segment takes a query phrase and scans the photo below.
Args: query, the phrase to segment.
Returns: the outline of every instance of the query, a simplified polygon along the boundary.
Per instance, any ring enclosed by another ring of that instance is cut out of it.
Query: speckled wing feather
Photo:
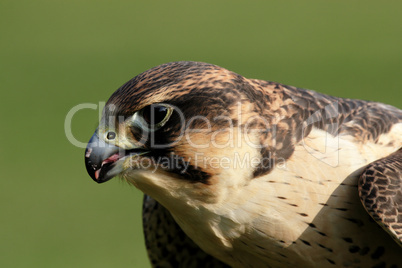
[[[221,268],[230,267],[202,251],[181,229],[174,220],[169,211],[148,195],[144,195],[143,210],[143,226],[146,246],[149,258],[153,267],[175,268],[180,267],[206,267]]]
[[[275,138],[268,132],[261,136],[261,154],[266,161],[278,162],[275,158],[287,159],[294,153],[294,149],[298,142],[307,137],[313,128],[321,129],[334,136],[343,135],[351,136],[357,141],[364,143],[369,141],[377,143],[380,136],[389,132],[394,125],[402,122],[402,111],[392,106],[376,102],[335,97],[310,90],[262,80],[250,79],[249,84],[252,88],[246,87],[249,99],[254,100],[254,104],[258,106],[258,114],[264,117],[277,117],[282,119],[278,122],[270,121],[270,127],[275,130]],[[268,168],[257,168],[254,173],[256,177],[267,174],[272,170]],[[261,166],[270,167],[273,166],[262,162]],[[275,145],[271,143],[275,140]]]
[[[379,223],[402,247],[402,148],[396,152],[387,157],[378,160],[368,165],[366,169],[363,172],[359,180],[359,192],[360,198],[365,208],[377,223]]]

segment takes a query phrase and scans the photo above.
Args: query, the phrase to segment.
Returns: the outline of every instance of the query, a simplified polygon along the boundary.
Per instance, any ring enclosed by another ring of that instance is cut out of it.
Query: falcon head
[[[223,201],[229,196],[232,189],[248,183],[251,178],[267,172],[273,167],[268,165],[275,156],[275,150],[271,142],[269,127],[273,122],[273,115],[265,112],[275,110],[272,101],[262,85],[218,66],[196,62],[175,62],[158,66],[138,75],[114,92],[106,104],[100,124],[90,140],[85,153],[85,161],[87,170],[92,179],[100,184],[116,176],[123,178],[167,207],[178,199],[188,202],[214,203]],[[282,148],[282,153],[286,152],[290,148]],[[281,142],[275,141],[276,145]]]

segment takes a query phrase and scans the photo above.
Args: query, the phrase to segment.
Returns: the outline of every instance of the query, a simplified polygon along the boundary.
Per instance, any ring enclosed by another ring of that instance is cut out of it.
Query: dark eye
[[[159,104],[154,104],[146,107],[142,110],[142,117],[144,120],[148,125],[148,127],[155,129],[162,127],[167,121],[171,115],[172,109],[170,106]]]

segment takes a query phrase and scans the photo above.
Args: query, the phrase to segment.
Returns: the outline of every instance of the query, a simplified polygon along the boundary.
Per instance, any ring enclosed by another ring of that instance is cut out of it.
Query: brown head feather
[[[184,61],[164,64],[153,68],[133,78],[117,90],[110,98],[106,106],[114,104],[116,109],[113,114],[126,117],[148,105],[156,103],[167,103],[178,107],[188,120],[196,116],[202,116],[208,119],[211,124],[208,135],[225,127],[238,127],[247,133],[257,131],[260,146],[261,162],[254,172],[255,177],[266,174],[272,169],[279,158],[286,160],[293,154],[295,144],[308,135],[313,127],[319,128],[335,136],[341,133],[353,136],[362,142],[369,140],[376,141],[381,134],[388,132],[393,124],[402,121],[402,112],[393,107],[371,102],[338,98],[329,96],[312,91],[261,80],[247,79],[242,76],[215,65],[205,63]],[[173,138],[177,136],[181,129],[180,120],[172,118],[165,129],[164,136]],[[184,145],[178,144],[177,148],[170,148],[168,153],[192,150]],[[227,125],[224,120],[218,120],[219,115],[232,118],[232,125]],[[196,128],[204,128],[207,126],[201,121],[197,121]],[[207,175],[212,171],[202,170]],[[195,167],[194,172],[200,173]],[[239,119],[239,109],[241,114]]]

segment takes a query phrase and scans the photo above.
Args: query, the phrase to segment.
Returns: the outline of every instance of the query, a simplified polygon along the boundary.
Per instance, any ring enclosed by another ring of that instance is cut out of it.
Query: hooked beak
[[[126,150],[111,144],[109,144],[99,138],[97,132],[91,137],[85,152],[85,163],[87,171],[90,176],[95,182],[100,183],[106,182],[123,171],[123,167],[121,163],[115,163],[119,160],[126,156]]]

